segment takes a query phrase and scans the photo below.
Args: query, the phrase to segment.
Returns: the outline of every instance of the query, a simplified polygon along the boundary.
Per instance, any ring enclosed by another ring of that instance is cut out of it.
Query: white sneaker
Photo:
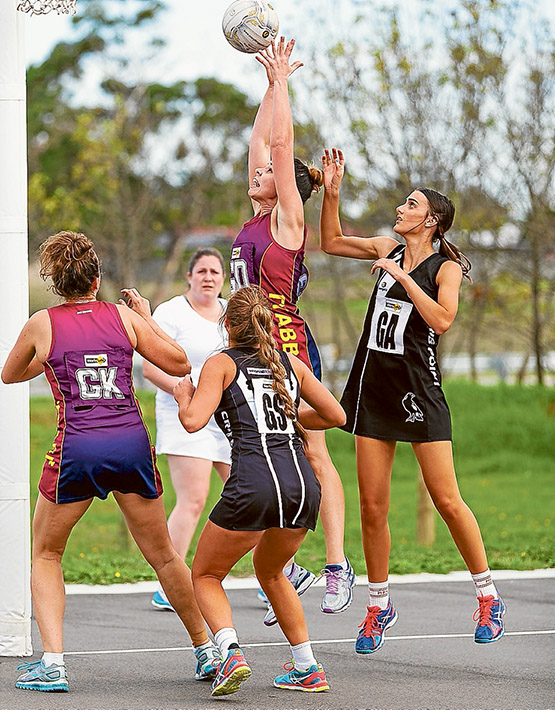
[[[316,578],[314,574],[299,565],[293,563],[291,572],[287,577],[293,586],[299,597],[312,585]],[[278,622],[271,604],[269,604],[268,609],[263,621],[266,626],[272,626]]]
[[[334,614],[340,613],[346,610],[351,604],[353,597],[353,588],[355,581],[355,574],[347,558],[347,569],[343,569],[340,565],[326,565],[321,574],[326,578],[326,588],[323,600],[321,606],[321,611],[325,613]]]

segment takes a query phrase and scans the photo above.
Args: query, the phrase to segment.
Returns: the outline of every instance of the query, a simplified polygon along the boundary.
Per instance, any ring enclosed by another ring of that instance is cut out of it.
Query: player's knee
[[[443,519],[448,523],[451,521],[456,521],[460,516],[464,507],[464,503],[460,497],[440,496],[434,499],[434,505]]]
[[[377,528],[387,524],[389,503],[371,498],[363,499],[361,498],[360,504],[362,525],[367,528]]]

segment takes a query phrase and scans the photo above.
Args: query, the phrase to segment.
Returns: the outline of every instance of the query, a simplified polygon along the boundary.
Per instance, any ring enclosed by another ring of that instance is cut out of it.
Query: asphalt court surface
[[[19,659],[0,657],[0,710],[213,710],[217,708],[255,710],[479,710],[555,710],[555,577],[532,579],[505,579],[497,583],[507,608],[505,637],[495,644],[481,646],[473,642],[475,600],[471,581],[391,584],[391,596],[400,616],[397,624],[387,632],[387,641],[378,653],[363,657],[354,653],[354,639],[365,612],[366,587],[356,586],[353,605],[340,616],[323,615],[319,610],[324,581],[309,590],[302,598],[316,658],[324,665],[331,688],[327,693],[303,693],[273,688],[272,681],[290,658],[288,646],[278,626],[267,628],[261,623],[265,612],[253,589],[228,590],[242,647],[254,674],[234,695],[211,699],[208,684],[194,680],[194,658],[186,635],[175,613],[155,611],[150,605],[150,593],[118,594],[72,594],[67,597],[65,628],[66,662],[70,685],[69,694],[50,694],[14,689]],[[40,658],[40,641],[33,621],[34,658]]]

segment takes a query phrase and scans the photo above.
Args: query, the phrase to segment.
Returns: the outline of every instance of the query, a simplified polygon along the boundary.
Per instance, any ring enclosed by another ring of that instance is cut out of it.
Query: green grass
[[[461,492],[480,523],[492,569],[529,569],[555,566],[554,526],[555,477],[554,392],[546,388],[507,386],[486,387],[463,381],[449,381],[445,388],[453,419],[455,462]],[[153,579],[154,575],[125,531],[118,508],[111,497],[105,501],[96,500],[72,533],[63,559],[66,582],[97,583],[105,584]],[[399,444],[392,479],[390,522],[392,534],[391,572],[396,575],[423,571],[443,573],[465,568],[445,526],[437,515],[436,540],[432,548],[421,547],[415,541],[418,468],[409,444]],[[345,537],[346,551],[357,573],[364,574],[360,529],[353,437],[333,429],[327,435],[330,452],[343,480],[347,509]],[[42,397],[31,400],[31,493],[34,504],[44,455],[50,446],[54,433],[54,409],[50,399]],[[298,555],[298,561],[316,572],[325,563],[323,534],[320,524],[315,533],[309,533]],[[161,455],[159,462],[165,490],[164,498],[167,511],[171,510],[175,500],[165,458]],[[146,420],[153,436],[155,431],[153,394],[142,392],[140,397]],[[218,498],[221,484],[214,472],[211,489],[201,525]],[[236,566],[234,573],[241,576],[252,573],[250,559],[246,558]]]

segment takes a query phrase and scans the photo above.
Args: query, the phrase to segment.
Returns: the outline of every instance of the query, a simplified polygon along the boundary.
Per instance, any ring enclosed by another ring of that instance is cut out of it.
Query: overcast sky
[[[198,76],[214,76],[247,89],[248,82],[260,79],[260,86],[264,83],[263,69],[251,55],[243,54],[232,48],[225,39],[221,29],[221,20],[230,0],[204,0],[196,3],[191,0],[166,0],[169,9],[161,14],[154,31],[153,25],[145,26],[144,32],[167,38],[168,47],[159,69],[165,81],[194,78]],[[52,13],[46,16],[25,17],[25,44],[27,65],[42,61],[48,54],[53,45],[67,37],[75,37],[69,17]],[[301,33],[299,13],[296,9],[303,0],[273,0],[273,4],[280,18],[280,33],[288,37]],[[333,19],[335,13],[341,13],[338,7],[350,5],[340,0],[319,0],[318,11]],[[77,0],[77,13],[80,8]]]

